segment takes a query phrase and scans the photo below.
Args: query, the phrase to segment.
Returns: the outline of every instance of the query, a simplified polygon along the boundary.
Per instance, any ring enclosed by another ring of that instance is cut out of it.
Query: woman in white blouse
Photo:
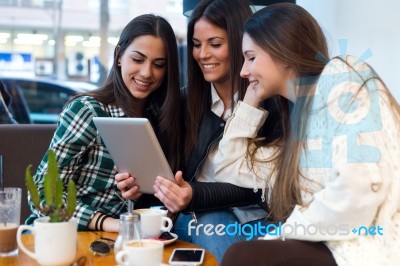
[[[249,188],[262,189],[270,208],[270,217],[276,221],[276,225],[260,228],[265,234],[264,241],[239,242],[226,251],[222,266],[249,265],[395,265],[400,259],[400,122],[400,107],[377,74],[369,65],[350,56],[328,60],[327,44],[321,28],[312,16],[301,7],[293,4],[275,4],[255,13],[244,25],[243,52],[245,59],[241,74],[251,82],[244,99],[239,102],[232,116],[227,122],[216,159],[215,179],[219,182],[226,182]],[[259,107],[261,102],[274,95],[280,95],[281,113],[285,128],[283,138],[275,143],[266,145],[259,130],[269,113]]]

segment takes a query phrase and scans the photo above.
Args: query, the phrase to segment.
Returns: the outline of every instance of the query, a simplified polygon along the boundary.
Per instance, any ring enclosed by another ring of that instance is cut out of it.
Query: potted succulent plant
[[[48,172],[45,174],[43,183],[44,189],[44,200],[42,204],[39,194],[31,172],[32,165],[27,166],[25,181],[33,203],[36,209],[46,216],[39,218],[34,221],[34,226],[21,225],[17,232],[17,242],[22,251],[33,258],[37,260],[40,265],[69,265],[74,261],[76,254],[77,225],[76,220],[72,217],[76,207],[76,196],[77,192],[75,184],[72,180],[69,181],[66,196],[64,196],[64,186],[63,181],[59,178],[58,167],[55,154],[52,150],[48,150]],[[25,247],[21,239],[21,235],[25,229],[34,233],[35,243],[35,252],[32,252]]]
[[[56,159],[55,154],[52,150],[49,150],[48,155],[48,171],[44,178],[44,192],[45,200],[43,205],[41,205],[38,190],[31,173],[32,165],[29,165],[26,170],[25,182],[35,208],[45,215],[50,217],[49,222],[55,222],[68,221],[72,216],[76,207],[76,187],[73,181],[69,179],[66,204],[63,200],[63,188],[64,186],[62,181],[59,177],[58,166]]]

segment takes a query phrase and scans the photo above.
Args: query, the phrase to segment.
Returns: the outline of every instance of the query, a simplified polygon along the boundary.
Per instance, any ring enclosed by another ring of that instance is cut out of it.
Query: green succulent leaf
[[[45,205],[46,205],[50,207],[53,206],[53,187],[51,181],[52,181],[50,176],[48,175],[50,174],[45,174],[44,179],[44,187]]]
[[[57,179],[56,181],[56,185],[55,202],[55,206],[57,210],[61,210],[63,203],[63,183],[61,179]]]
[[[32,165],[31,164],[26,168],[25,179],[25,183],[28,190],[30,194],[31,198],[32,201],[35,207],[35,208],[40,209],[40,199],[37,187],[36,186],[32,175],[31,172]]]
[[[53,150],[49,150],[48,153],[48,174],[50,178],[50,185],[51,183],[53,201],[55,201],[55,197],[56,187],[58,176],[58,166],[55,153]]]
[[[75,182],[74,184],[73,180],[69,180],[68,187],[67,206],[67,210],[66,212],[68,219],[72,216],[75,210],[76,206],[76,196],[77,192]]]

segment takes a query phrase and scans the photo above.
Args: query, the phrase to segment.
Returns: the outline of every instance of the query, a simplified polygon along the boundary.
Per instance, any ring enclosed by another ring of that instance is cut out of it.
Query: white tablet
[[[148,119],[144,118],[126,118],[104,117],[94,117],[93,120],[101,136],[117,167],[119,172],[128,172],[135,177],[142,193],[154,193],[153,185],[157,176],[162,176],[176,183],[173,174],[151,125]]]

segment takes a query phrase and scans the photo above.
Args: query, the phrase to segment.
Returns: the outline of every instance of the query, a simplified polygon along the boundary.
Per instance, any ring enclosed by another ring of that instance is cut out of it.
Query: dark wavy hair
[[[176,37],[171,26],[163,17],[151,14],[145,14],[134,18],[128,23],[122,31],[118,42],[114,51],[114,56],[112,68],[103,86],[96,90],[81,94],[77,97],[84,95],[91,96],[100,102],[107,104],[115,105],[121,108],[128,117],[137,117],[133,107],[135,103],[134,98],[124,83],[121,73],[121,69],[118,65],[118,60],[128,47],[137,37],[149,35],[161,38],[165,45],[167,61],[167,70],[161,86],[150,95],[145,110],[151,110],[146,112],[144,116],[150,120],[165,154],[171,166],[174,171],[181,169],[182,163],[181,149],[182,145],[182,134],[180,124],[180,93],[178,53]]]
[[[238,91],[239,99],[243,99],[246,89],[248,85],[248,81],[240,77],[240,72],[244,60],[242,54],[242,28],[245,21],[252,13],[248,0],[202,0],[194,9],[189,21],[187,35],[188,63],[187,106],[185,116],[186,135],[185,142],[185,155],[187,159],[197,140],[198,130],[199,124],[204,111],[210,108],[211,84],[205,80],[202,72],[199,66],[192,56],[194,28],[196,22],[202,18],[204,18],[209,22],[227,32],[229,46],[230,72],[229,77],[231,85],[232,106],[235,102],[233,98],[236,90]]]

